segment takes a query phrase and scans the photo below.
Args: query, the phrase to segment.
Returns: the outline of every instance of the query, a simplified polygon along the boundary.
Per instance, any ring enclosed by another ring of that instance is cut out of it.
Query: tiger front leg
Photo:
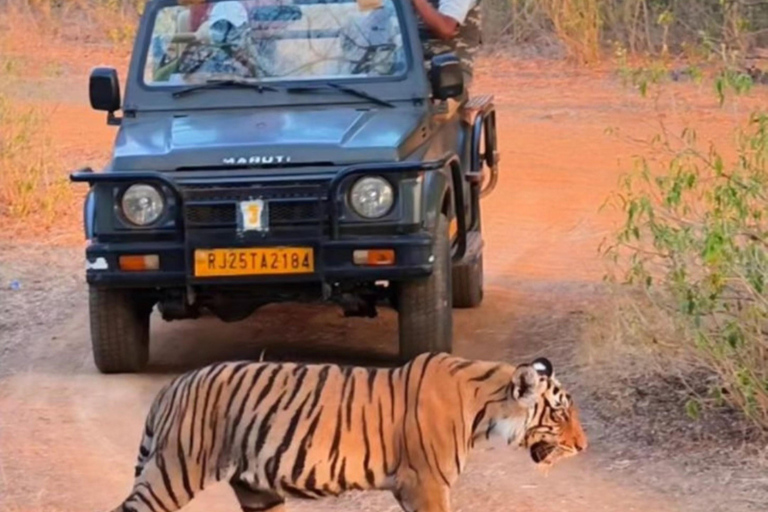
[[[450,490],[447,486],[440,484],[426,484],[422,483],[421,485],[407,486],[400,487],[394,494],[404,512],[450,512]]]

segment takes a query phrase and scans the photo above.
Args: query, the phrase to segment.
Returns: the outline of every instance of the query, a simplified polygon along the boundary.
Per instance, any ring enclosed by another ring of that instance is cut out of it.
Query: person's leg
[[[473,75],[469,71],[465,70],[463,71],[464,89],[464,95],[467,100],[470,96],[470,92],[473,79]]]

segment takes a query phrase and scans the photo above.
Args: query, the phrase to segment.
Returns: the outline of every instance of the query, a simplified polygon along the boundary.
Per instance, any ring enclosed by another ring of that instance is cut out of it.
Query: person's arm
[[[450,16],[443,14],[436,9],[426,0],[412,0],[413,5],[418,14],[423,20],[428,29],[437,37],[443,40],[449,40],[458,35],[459,21]]]

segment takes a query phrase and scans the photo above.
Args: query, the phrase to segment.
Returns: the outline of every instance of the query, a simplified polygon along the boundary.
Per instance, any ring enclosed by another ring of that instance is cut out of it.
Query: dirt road
[[[97,374],[90,357],[87,316],[78,249],[58,249],[41,256],[39,250],[26,253],[25,266],[7,250],[2,261],[7,279],[17,267],[29,280],[27,293],[36,298],[38,308],[55,309],[56,313],[15,319],[16,333],[0,344],[0,511],[94,511],[110,509],[122,499],[130,487],[138,442],[146,411],[155,391],[176,373],[214,360],[255,357],[267,346],[269,356],[330,358],[341,349],[353,359],[372,349],[383,359],[394,351],[396,323],[388,311],[375,320],[342,321],[334,309],[290,306],[266,307],[244,323],[227,325],[211,320],[168,324],[153,318],[152,369],[146,376],[105,376]],[[566,68],[553,74],[519,67],[505,71],[494,64],[497,78],[480,83],[480,89],[494,92],[498,98],[503,161],[500,187],[484,204],[484,221],[487,231],[487,299],[480,310],[456,312],[457,353],[468,357],[517,360],[545,353],[561,368],[564,382],[580,388],[568,371],[581,338],[580,319],[598,296],[602,268],[595,250],[609,230],[613,217],[598,214],[598,208],[617,182],[619,165],[627,166],[633,148],[605,136],[606,127],[621,126],[636,135],[647,135],[653,127],[638,122],[647,107],[605,78],[591,78],[588,85]],[[678,489],[697,485],[673,473],[666,485],[654,485],[653,479],[628,478],[621,460],[615,460],[611,448],[602,444],[596,415],[585,398],[584,422],[593,442],[585,454],[556,468],[546,477],[534,469],[526,454],[512,450],[478,451],[452,497],[455,511],[583,512],[612,511],[664,512],[682,510],[734,510],[759,510],[759,506],[697,493],[664,491],[679,482]],[[398,507],[390,495],[370,493],[314,503],[291,503],[291,511],[366,510],[395,511]],[[237,510],[235,499],[226,485],[202,493],[186,511]],[[83,105],[64,105],[53,128],[71,134],[71,112],[86,113]],[[706,92],[685,92],[703,105],[697,115],[712,118],[715,107]],[[98,122],[87,131],[90,140],[109,141],[112,134]],[[60,284],[55,293],[44,291],[52,280]],[[83,140],[72,143],[86,149],[90,142]],[[300,314],[303,322],[291,321]]]

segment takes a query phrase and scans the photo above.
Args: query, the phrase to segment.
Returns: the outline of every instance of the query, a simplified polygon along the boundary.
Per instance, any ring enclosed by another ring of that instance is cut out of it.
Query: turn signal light
[[[119,266],[122,271],[134,271],[159,270],[159,255],[124,255],[119,257]]]
[[[353,261],[355,265],[378,266],[382,266],[393,265],[395,262],[395,251],[391,249],[369,249],[367,250],[355,250],[353,253]]]

